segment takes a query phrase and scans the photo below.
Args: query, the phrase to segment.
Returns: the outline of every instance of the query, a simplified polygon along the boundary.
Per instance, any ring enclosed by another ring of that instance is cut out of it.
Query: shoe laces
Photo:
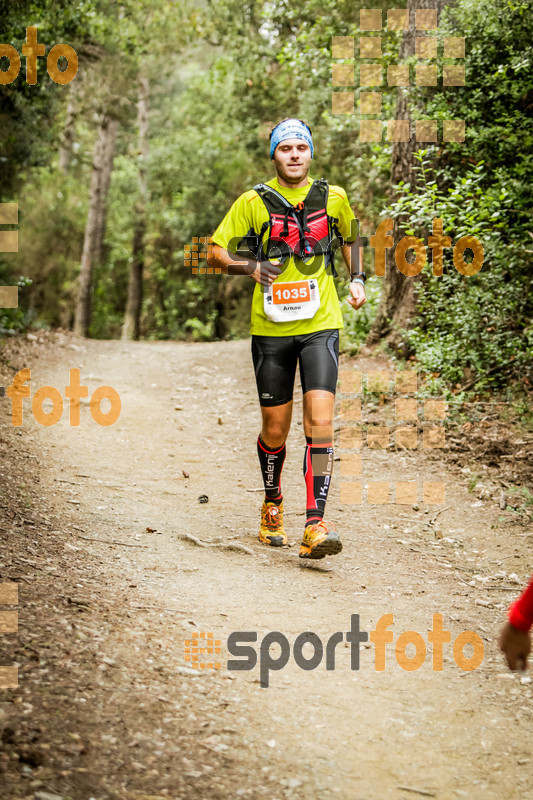
[[[322,532],[329,533],[329,530],[327,525],[323,520],[319,520],[311,526],[312,530],[318,532]]]
[[[267,506],[265,513],[265,524],[270,528],[276,530],[280,527],[281,521],[281,516],[279,506],[275,505]]]

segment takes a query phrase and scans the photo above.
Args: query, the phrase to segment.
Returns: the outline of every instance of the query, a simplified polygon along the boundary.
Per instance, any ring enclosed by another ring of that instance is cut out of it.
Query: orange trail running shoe
[[[283,525],[283,501],[279,506],[274,503],[264,500],[261,512],[261,525],[258,539],[264,543],[276,547],[287,545],[287,539]]]
[[[321,520],[313,524],[310,524],[306,526],[299,554],[299,558],[316,559],[323,558],[328,555],[332,555],[340,553],[342,549],[342,543],[337,532],[333,526]]]

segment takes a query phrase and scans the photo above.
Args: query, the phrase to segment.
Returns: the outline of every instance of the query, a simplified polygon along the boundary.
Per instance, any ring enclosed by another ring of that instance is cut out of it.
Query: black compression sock
[[[306,507],[306,525],[316,523],[323,518],[333,469],[333,451],[332,442],[325,441],[319,444],[313,444],[311,438],[306,437],[306,447],[303,468],[306,487],[307,500]]]
[[[286,448],[284,443],[280,448],[269,448],[263,441],[259,434],[257,442],[257,450],[261,468],[265,489],[265,498],[267,501],[274,502],[279,505],[282,500],[282,496],[280,482],[281,473],[286,453]]]

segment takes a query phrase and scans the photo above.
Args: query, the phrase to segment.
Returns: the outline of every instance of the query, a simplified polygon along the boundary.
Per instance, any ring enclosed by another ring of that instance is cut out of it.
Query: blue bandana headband
[[[311,152],[311,158],[313,158],[314,147],[311,134],[308,128],[298,119],[288,119],[278,124],[273,130],[270,141],[270,158],[272,159],[275,150],[281,141],[294,138],[303,140],[309,145]]]

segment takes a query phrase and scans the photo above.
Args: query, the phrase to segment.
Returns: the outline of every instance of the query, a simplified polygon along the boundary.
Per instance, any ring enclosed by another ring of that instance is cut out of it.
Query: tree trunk
[[[215,304],[216,315],[214,322],[214,333],[216,339],[225,340],[228,333],[228,327],[226,323],[226,312],[225,293],[220,285],[222,281],[218,282]]]
[[[239,291],[242,287],[242,281],[238,279],[240,276],[225,276],[217,280],[217,286],[215,298],[215,305],[216,315],[214,325],[214,333],[216,338],[223,340],[227,337],[230,331],[230,325],[229,316],[232,300],[235,296],[235,290]]]
[[[94,264],[102,264],[104,260],[103,253],[103,245],[107,223],[107,199],[112,171],[119,123],[117,119],[109,119],[108,128],[104,143],[102,167],[100,180],[102,201],[99,205],[93,256]]]
[[[149,81],[143,76],[139,81],[138,118],[139,144],[138,172],[139,188],[139,196],[135,211],[132,251],[132,262],[129,277],[127,303],[122,331],[122,339],[138,339],[140,335],[140,323],[145,255],[146,212],[148,201],[147,165],[149,148],[148,131]]]
[[[118,122],[104,113],[100,118],[98,133],[93,155],[93,160],[88,213],[82,253],[79,283],[79,291],[75,315],[74,332],[78,335],[86,337],[89,333],[92,307],[92,276],[95,259],[95,255],[103,240],[103,226],[105,226],[105,204],[109,182],[108,177],[106,182],[106,174],[111,172],[115,137],[117,132]]]
[[[77,113],[77,89],[76,84],[71,84],[68,90],[68,95],[65,126],[60,140],[59,155],[59,167],[62,172],[66,174],[69,168],[75,136],[75,124]]]
[[[406,276],[397,268],[394,256],[396,246],[405,233],[395,220],[393,235],[393,247],[386,250],[386,271],[383,281],[382,293],[376,317],[367,339],[367,344],[373,344],[385,338],[387,345],[404,357],[409,354],[400,329],[409,327],[410,322],[416,311],[416,283],[422,279],[422,274],[412,277]],[[391,185],[395,185],[402,180],[416,187],[416,174],[413,170],[414,162],[413,153],[426,145],[416,141],[414,121],[410,123],[411,136],[409,142],[394,142],[392,152],[391,175]],[[408,0],[409,20],[409,30],[405,32],[400,47],[398,61],[402,64],[415,53],[415,9],[437,9],[438,17],[445,5],[445,0]],[[410,104],[409,87],[398,87],[398,97],[395,114],[396,121],[410,119]],[[417,30],[416,36],[425,36],[425,32]],[[436,31],[428,31],[429,35],[436,35]]]

